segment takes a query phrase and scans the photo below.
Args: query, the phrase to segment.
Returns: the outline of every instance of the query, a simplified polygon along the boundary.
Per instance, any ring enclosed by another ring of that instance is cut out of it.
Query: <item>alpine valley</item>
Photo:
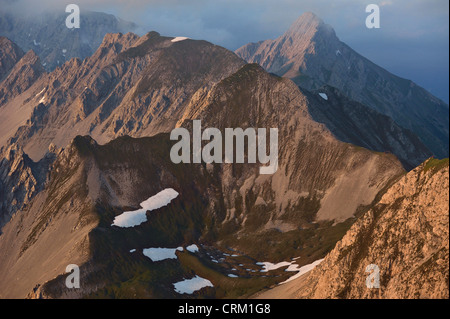
[[[141,36],[128,32],[137,26],[106,14],[88,13],[84,34],[48,36],[48,23],[34,22],[30,39],[21,23],[8,16],[0,16],[0,298],[242,298],[259,297],[280,298],[449,298],[448,169],[449,106],[411,81],[399,78],[361,56],[339,40],[333,29],[311,13],[302,14],[286,33],[275,40],[251,43],[233,52],[207,41],[165,36],[153,31]],[[194,119],[204,127],[218,128],[224,136],[225,128],[278,128],[278,168],[274,174],[260,174],[260,163],[173,163],[169,155],[174,142],[169,135],[174,128],[185,128],[192,133]],[[365,286],[365,267],[373,263],[380,267],[381,286],[377,293]],[[66,287],[67,265],[79,265],[80,289]]]

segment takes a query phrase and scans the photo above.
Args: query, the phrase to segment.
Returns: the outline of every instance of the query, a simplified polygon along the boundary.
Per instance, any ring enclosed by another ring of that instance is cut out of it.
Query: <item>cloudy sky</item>
[[[164,35],[181,36],[207,40],[233,50],[247,43],[277,37],[283,33],[295,19],[305,12],[312,11],[333,27],[341,40],[366,57],[395,74],[406,78],[411,79],[448,103],[449,99],[449,0],[251,0],[89,0],[39,0],[0,0],[1,1],[20,1],[20,10],[29,10],[36,13],[42,10],[64,10],[63,6],[68,3],[78,4],[82,10],[93,10],[112,13],[142,26],[144,31],[155,30]],[[366,29],[365,24],[366,14],[365,7],[370,3],[379,4],[381,13],[381,29]]]

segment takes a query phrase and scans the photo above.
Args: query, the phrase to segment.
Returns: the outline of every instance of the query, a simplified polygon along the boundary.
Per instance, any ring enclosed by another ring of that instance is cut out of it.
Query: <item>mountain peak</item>
[[[304,14],[294,22],[286,33],[274,40],[267,40],[248,44],[236,50],[236,54],[249,63],[258,63],[269,72],[292,79],[296,84],[308,90],[316,90],[326,84],[336,88],[352,100],[363,104],[382,114],[389,116],[402,127],[411,131],[418,136],[421,142],[439,158],[447,158],[449,153],[448,140],[449,129],[448,122],[448,106],[425,90],[409,81],[392,74],[363,57],[344,43],[340,41],[332,27],[324,23],[313,13],[308,12]]]
[[[30,87],[45,71],[41,63],[39,58],[33,50],[30,50],[17,61],[17,59],[24,51],[19,51],[13,53],[9,49],[9,53],[2,50],[0,50],[0,106],[6,103],[10,99],[22,93]],[[14,45],[12,42],[10,44]]]
[[[292,23],[288,31],[295,31],[306,26],[318,26],[324,22],[318,17],[318,16],[311,12],[307,12],[305,13],[304,13]]]
[[[20,47],[16,45],[16,44],[6,37],[0,36],[0,80],[5,77],[17,62],[23,57],[24,53]]]
[[[334,29],[329,25],[325,24],[318,16],[311,12],[306,12],[301,15],[290,27],[284,35],[284,37],[299,38],[305,39],[306,38],[311,39],[319,30],[321,34],[326,34],[335,35]]]
[[[301,75],[300,70],[304,65],[306,55],[313,55],[319,50],[315,47],[331,47],[335,48],[339,46],[339,41],[332,27],[326,24],[317,16],[311,12],[306,12],[297,19],[284,34],[274,40],[268,40],[257,43],[251,43],[240,48],[235,52],[243,59],[250,63],[258,63],[268,71],[278,75],[293,78]]]

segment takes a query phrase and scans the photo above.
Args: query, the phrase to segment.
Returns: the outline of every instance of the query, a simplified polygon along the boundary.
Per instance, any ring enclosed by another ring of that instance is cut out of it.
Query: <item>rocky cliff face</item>
[[[335,88],[328,86],[324,86],[310,94],[307,90],[302,89],[310,101],[308,108],[314,120],[325,124],[330,131],[340,140],[345,142],[350,143],[379,152],[389,152],[396,155],[407,170],[411,170],[422,163],[432,155],[431,151],[426,147],[414,133],[400,126],[391,118],[376,111],[360,103],[350,100]]]
[[[441,161],[430,159],[400,179],[387,190],[375,206],[354,224],[343,238],[327,256],[324,261],[305,278],[298,278],[296,296],[302,298],[449,298],[449,171],[448,160]],[[378,265],[380,272],[380,289],[365,287],[368,274],[365,268],[372,264]]]
[[[64,148],[77,134],[91,134],[103,143],[121,135],[146,136],[169,131],[174,127],[179,115],[187,105],[190,97],[199,88],[203,86],[207,87],[231,73],[245,63],[231,52],[203,41],[186,40],[179,42],[170,42],[174,38],[162,37],[155,31],[141,38],[134,34],[111,34],[106,36],[102,44],[93,56],[83,61],[74,58],[50,74],[44,72],[37,56],[31,51],[19,59],[21,53],[13,50],[15,46],[7,40],[2,61],[17,61],[15,65],[10,67],[6,78],[0,84],[0,101],[4,102],[0,109],[0,147],[24,149],[27,157],[37,162],[43,158],[52,144]],[[17,209],[14,200],[23,205],[18,196],[11,196],[17,179],[7,178],[8,174],[12,174],[10,162],[6,158],[2,165],[5,178],[3,182],[3,207],[0,213],[2,220],[1,227]],[[29,198],[44,187],[35,181]],[[5,67],[11,63],[4,62]]]
[[[4,150],[0,157],[0,232],[4,225],[8,222],[14,213],[27,207],[30,203],[33,197],[43,189],[46,180],[49,167],[55,157],[55,153],[50,152],[38,163],[33,162],[23,151],[20,147],[13,145]]]
[[[326,84],[337,88],[346,96],[390,117],[401,126],[414,132],[429,149],[438,157],[448,157],[449,151],[448,145],[449,127],[449,110],[447,105],[411,81],[400,78],[379,67],[361,56],[339,40],[331,27],[325,24],[312,13],[305,13],[292,25],[288,31],[277,39],[248,44],[237,50],[236,53],[248,62],[258,63],[270,72],[293,79],[295,83],[310,90],[315,90]]]
[[[16,63],[5,78],[0,84],[0,107],[17,96],[24,92],[34,84],[45,72],[41,64],[38,56],[33,51],[29,51]]]
[[[21,59],[24,54],[20,47],[5,37],[0,37],[0,82],[6,77],[17,62]]]
[[[299,76],[302,68],[306,68],[307,57],[319,53],[316,48],[315,40],[319,33],[323,42],[327,42],[328,50],[333,51],[338,42],[333,29],[329,26],[324,24],[317,16],[309,12],[304,14],[292,24],[285,34],[274,40],[261,41],[257,43],[252,43],[245,45],[237,50],[236,53],[248,62],[257,63],[270,72],[291,78]],[[316,67],[321,68],[318,64]]]
[[[38,286],[65,272],[66,266],[70,264],[81,264],[87,261],[89,256],[89,232],[97,225],[98,221],[92,211],[94,204],[85,191],[89,185],[85,182],[84,167],[78,154],[73,147],[69,147],[65,150],[58,152],[57,160],[51,164],[51,176],[45,186],[41,183],[36,184],[42,188],[22,210],[14,214],[11,219],[3,229],[3,233],[0,237],[0,250],[5,258],[0,259],[0,267],[4,273],[0,276],[0,297],[24,298]]]

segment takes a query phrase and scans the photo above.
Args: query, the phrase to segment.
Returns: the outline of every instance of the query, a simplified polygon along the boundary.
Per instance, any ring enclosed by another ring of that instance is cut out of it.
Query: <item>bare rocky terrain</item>
[[[331,26],[326,24],[322,20],[312,13],[304,13],[291,26],[285,33],[276,39],[250,43],[236,50],[237,54],[249,63],[258,63],[268,71],[291,79],[300,86],[310,90],[316,90],[325,85],[335,87],[350,99],[361,103],[391,118],[402,127],[411,131],[419,137],[422,142],[436,157],[443,158],[449,156],[448,140],[449,132],[449,106],[413,82],[396,76],[392,74],[363,57],[339,40]]]
[[[448,159],[441,161],[430,159],[401,178],[386,191],[374,207],[358,220],[319,265],[309,273],[287,284],[282,285],[258,295],[259,298],[339,298],[431,299],[449,299],[449,184],[449,172]],[[380,272],[380,288],[367,288],[366,279],[369,275],[365,268],[371,264],[378,265]]]
[[[4,229],[0,245],[8,248],[8,258],[0,266],[8,275],[3,277],[2,287],[11,287],[2,294],[15,297],[26,296],[38,285],[40,294],[53,297],[62,296],[58,279],[54,272],[47,272],[44,278],[40,272],[30,277],[25,287],[13,285],[10,280],[25,275],[30,264],[41,252],[56,229],[71,228],[69,239],[55,242],[52,251],[61,252],[73,243],[85,242],[100,232],[117,241],[122,235],[109,227],[116,212],[132,207],[165,185],[178,189],[182,195],[178,209],[184,212],[178,224],[194,224],[182,235],[183,228],[168,233],[164,224],[147,225],[157,237],[147,235],[133,241],[135,245],[163,245],[161,238],[168,238],[166,245],[183,245],[189,241],[213,244],[217,247],[232,247],[254,258],[281,260],[292,254],[304,254],[303,264],[314,258],[320,258],[347,229],[356,215],[367,209],[377,194],[394,178],[404,172],[401,163],[391,154],[378,153],[338,141],[322,124],[313,121],[308,111],[308,100],[293,82],[267,73],[257,65],[245,65],[234,55],[204,42],[193,43],[185,39],[187,48],[181,45],[173,46],[174,51],[195,50],[199,47],[209,53],[217,51],[238,65],[236,72],[199,88],[187,99],[164,110],[169,114],[180,114],[164,125],[163,130],[168,131],[171,125],[190,127],[191,119],[200,119],[205,127],[216,127],[222,130],[226,127],[279,127],[279,170],[272,176],[259,176],[258,164],[223,164],[212,167],[196,166],[189,170],[194,176],[188,178],[178,166],[170,163],[167,139],[167,133],[156,135],[150,140],[115,139],[102,147],[90,138],[75,138],[67,149],[62,152],[53,147],[58,156],[51,167],[49,176],[44,188],[25,209],[18,211]],[[121,52],[111,52],[115,41],[120,41],[128,53],[140,45],[147,45],[153,38],[165,51],[172,42],[154,33],[138,39],[130,35],[112,35],[106,38],[98,54],[109,58],[108,53],[121,57]],[[83,262],[87,269],[100,269],[101,276],[93,272],[93,279],[105,276],[105,264],[94,257],[116,249],[96,241],[96,244],[78,246],[70,257]],[[113,279],[99,284],[94,280],[91,284],[99,289],[96,293],[105,293],[105,287],[119,284]],[[334,193],[353,198],[351,205],[346,201],[337,202]],[[273,241],[264,251],[260,250],[261,245],[270,235]],[[28,123],[35,123],[50,115],[45,111]],[[106,260],[120,269],[125,266],[109,256]],[[155,92],[155,87],[151,86],[140,93],[143,97]],[[139,227],[127,235],[134,238],[142,232]],[[54,102],[60,92],[44,95]],[[55,271],[60,262],[56,254],[52,266]],[[53,80],[62,70],[56,69],[49,77]],[[305,237],[304,244],[295,241],[296,236]],[[126,239],[120,246],[125,247],[132,244]],[[148,154],[144,145],[157,152]],[[144,169],[153,167],[152,161],[156,161],[158,169]],[[90,288],[78,293],[93,294]],[[195,206],[191,199],[197,197],[199,202]],[[163,88],[156,82],[156,93]],[[194,188],[186,179],[198,183]],[[145,183],[156,180],[150,188]],[[286,249],[280,250],[278,245],[285,245]],[[18,138],[16,144],[27,140]],[[138,95],[133,98],[138,101],[142,98]],[[354,188],[347,187],[351,180]],[[309,248],[302,252],[301,245]],[[87,218],[93,222],[81,222]],[[56,282],[50,280],[54,275]]]
[[[262,272],[258,261],[278,262],[296,259],[299,267],[326,258],[308,277],[308,289],[300,291],[290,282],[290,297],[374,298],[360,286],[363,275],[355,275],[354,270],[368,262],[391,265],[392,275],[382,277],[382,298],[448,296],[444,266],[448,266],[448,212],[444,207],[448,202],[448,162],[432,159],[415,168],[432,154],[432,148],[417,135],[382,111],[371,109],[346,91],[332,86],[301,87],[287,68],[283,78],[264,69],[283,67],[271,58],[260,64],[248,64],[236,54],[206,41],[188,39],[177,41],[153,31],[141,37],[133,33],[107,33],[95,51],[46,70],[41,62],[42,52],[23,51],[8,38],[0,37],[0,249],[0,298],[228,298],[249,297],[287,279],[290,274],[282,269],[267,274]],[[223,133],[226,128],[278,128],[278,170],[272,175],[260,175],[260,164],[174,164],[169,157],[171,147],[170,132],[177,127],[192,129],[192,120],[201,120],[203,128],[216,127]],[[112,225],[115,217],[126,211],[139,209],[139,203],[167,188],[172,188],[180,194],[168,205],[146,213],[147,221],[135,227],[123,228]],[[306,14],[290,29],[291,36],[301,30],[311,39],[324,32],[331,37],[335,34],[314,16]],[[190,296],[180,295],[174,289],[173,283],[196,275],[206,278],[215,285]],[[200,251],[193,253],[185,249],[176,252],[176,259],[152,261],[143,254],[143,249],[151,247],[185,247],[197,244]],[[80,265],[83,287],[74,291],[65,287],[65,267],[69,264]],[[298,52],[310,51],[312,41],[292,44]],[[402,276],[405,261],[414,271]],[[301,65],[307,63],[317,50],[306,55]],[[403,289],[407,280],[414,283],[410,290]],[[331,279],[338,264],[340,277]],[[373,256],[366,251],[373,242]]]

